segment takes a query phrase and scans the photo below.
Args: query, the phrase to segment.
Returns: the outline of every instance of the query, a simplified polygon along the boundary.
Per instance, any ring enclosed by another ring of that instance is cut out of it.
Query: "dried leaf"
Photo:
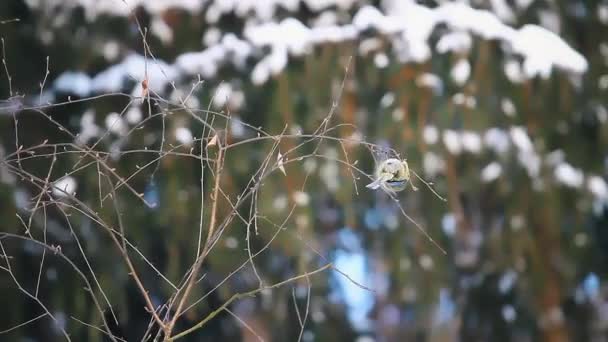
[[[208,146],[213,146],[217,145],[217,135],[214,135],[212,139],[209,141]]]
[[[146,75],[146,78],[141,82],[142,88],[142,93],[141,97],[144,98],[148,96],[149,95],[148,84],[148,79]]]

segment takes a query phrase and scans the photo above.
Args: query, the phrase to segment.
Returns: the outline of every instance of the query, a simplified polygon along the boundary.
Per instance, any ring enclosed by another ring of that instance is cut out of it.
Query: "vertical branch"
[[[39,105],[40,104],[42,104],[42,98],[43,92],[48,76],[50,72],[49,67],[49,62],[50,58],[48,55],[46,58],[46,63],[45,74],[43,80],[40,84]]]
[[[118,240],[112,230],[109,233],[112,240],[117,247],[123,258],[129,270],[129,273],[133,278],[138,288],[144,299],[147,308],[150,313],[159,326],[164,329],[165,325],[163,321],[159,316],[146,289],[141,281],[129,256],[127,248],[127,241],[125,236],[124,227],[120,212],[118,209],[116,189],[109,176],[104,174],[110,186],[113,206],[118,219],[121,241]],[[110,229],[109,227],[105,227],[106,229]]]
[[[212,243],[214,235],[217,217],[217,210],[219,197],[221,172],[224,158],[224,148],[221,139],[217,138],[218,154],[216,159],[215,178],[214,186],[212,196],[212,207],[208,233],[205,245],[202,252],[198,256],[187,281],[185,289],[180,299],[174,315],[170,322],[166,325],[165,332],[166,339],[171,335],[175,324],[181,315],[183,307],[189,296],[195,282],[208,250]]]
[[[42,273],[44,265],[46,254],[46,249],[43,249],[41,260],[39,267],[39,270],[36,285],[35,296],[37,297],[39,293],[40,283],[42,277]],[[47,241],[47,213],[46,206],[47,205],[43,206],[43,213],[44,217],[43,222],[43,241],[46,245]]]
[[[9,96],[11,97],[13,96],[12,85],[12,78],[10,74],[7,66],[5,50],[5,42],[3,36],[1,39],[0,37],[0,41],[2,45],[2,62],[7,77],[9,90]]]
[[[204,146],[204,130],[203,132],[200,141],[201,156],[200,163],[200,189],[201,193],[200,204],[199,230],[198,234],[197,249],[196,255],[199,256],[201,251],[202,239],[203,224],[204,218],[204,205],[205,199],[204,201],[205,196],[204,187],[204,178],[205,164],[203,156]],[[213,137],[217,140],[217,135]]]

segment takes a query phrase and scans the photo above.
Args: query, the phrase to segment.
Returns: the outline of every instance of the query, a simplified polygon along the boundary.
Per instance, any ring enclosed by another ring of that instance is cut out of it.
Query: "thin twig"
[[[257,333],[255,331],[249,324],[239,317],[237,315],[227,308],[224,308],[224,311],[228,312],[231,315],[249,331],[255,336],[257,337],[260,342],[264,342],[264,339]]]
[[[27,325],[36,321],[42,318],[47,316],[48,315],[46,312],[36,317],[24,322],[14,326],[5,330],[0,331],[0,335],[3,334],[7,333]]]
[[[194,326],[178,334],[168,338],[168,341],[173,341],[183,337],[199,329],[230,305],[234,301],[242,298],[254,296],[260,292],[265,290],[277,288],[285,285],[300,279],[305,278],[332,268],[332,263],[323,266],[313,271],[293,277],[275,284],[258,288],[248,292],[235,294],[217,309],[212,312]]]

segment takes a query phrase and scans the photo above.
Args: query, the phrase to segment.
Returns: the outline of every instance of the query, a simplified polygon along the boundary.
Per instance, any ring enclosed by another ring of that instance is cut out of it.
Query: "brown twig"
[[[217,142],[218,149],[216,161],[215,177],[215,181],[212,194],[212,207],[208,233],[206,243],[200,255],[199,255],[191,272],[184,291],[179,302],[174,315],[170,322],[165,326],[165,337],[171,336],[172,331],[177,321],[181,315],[183,307],[189,296],[204,260],[207,250],[210,246],[210,242],[214,236],[214,232],[216,227],[217,213],[218,204],[221,173],[223,162],[224,149],[221,141],[219,138]]]

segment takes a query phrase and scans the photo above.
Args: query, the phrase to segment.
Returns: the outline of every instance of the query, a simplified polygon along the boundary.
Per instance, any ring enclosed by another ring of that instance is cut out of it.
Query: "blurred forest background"
[[[154,322],[122,252],[95,217],[124,232],[131,246],[125,248],[155,308],[169,301],[196,258],[200,225],[205,237],[215,200],[219,222],[227,222],[203,265],[189,302],[202,297],[177,323],[175,334],[193,326],[235,295],[320,269],[329,262],[333,268],[234,301],[183,341],[607,341],[608,337],[608,126],[608,1],[591,0],[494,0],[490,1],[242,0],[1,0],[2,63],[0,74],[0,294],[0,341],[107,341],[107,330],[128,341],[155,339]],[[387,194],[365,188],[382,150],[395,151],[447,201],[439,199],[418,179],[394,201]],[[221,199],[213,199],[216,165],[217,144],[228,147],[219,179]],[[443,254],[406,216],[416,221],[448,254]],[[239,196],[255,184],[261,185],[242,203]],[[256,170],[266,163],[270,172],[262,181]],[[241,204],[234,214],[231,202]]]

